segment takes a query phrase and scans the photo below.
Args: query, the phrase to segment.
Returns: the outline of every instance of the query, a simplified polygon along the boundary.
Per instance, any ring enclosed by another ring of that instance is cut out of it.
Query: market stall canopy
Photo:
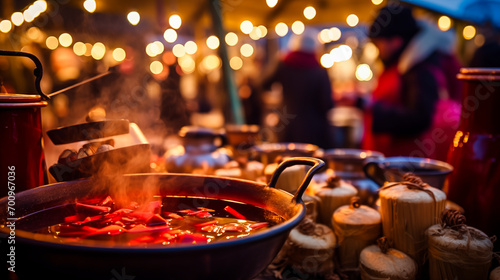
[[[498,15],[500,12],[500,0],[400,0],[403,2],[407,3],[430,10],[447,15],[453,18],[466,21],[477,24],[482,25],[490,24],[500,30],[500,18]]]

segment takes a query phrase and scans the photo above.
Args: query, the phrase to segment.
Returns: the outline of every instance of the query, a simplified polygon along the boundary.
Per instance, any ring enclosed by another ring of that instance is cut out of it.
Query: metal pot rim
[[[48,236],[29,232],[16,229],[16,239],[32,245],[43,246],[65,249],[85,251],[106,251],[122,253],[159,252],[157,253],[178,252],[185,252],[205,250],[210,250],[225,247],[247,244],[255,242],[278,235],[282,234],[296,226],[302,220],[305,215],[305,207],[302,201],[293,204],[294,196],[287,192],[279,189],[275,189],[260,183],[248,180],[229,178],[222,178],[225,180],[250,184],[264,188],[272,189],[273,192],[276,191],[290,198],[291,208],[300,205],[291,218],[262,232],[259,232],[243,238],[217,242],[213,243],[192,245],[192,244],[169,246],[154,246],[145,248],[143,247],[131,247],[126,245],[112,246],[107,246],[99,244],[93,244],[83,243],[79,244],[61,243],[56,241]],[[35,195],[39,192],[42,193],[47,188],[61,188],[66,185],[78,183],[80,184],[91,183],[93,179],[85,179],[73,181],[50,184],[33,189],[21,192],[25,194]],[[128,174],[123,176],[128,178],[155,176],[162,177],[179,176],[192,177],[215,178],[221,179],[220,177],[207,175],[179,174],[172,173],[170,174],[160,174],[149,173],[145,174]],[[8,237],[10,229],[5,227],[0,229],[0,236]],[[8,200],[6,196],[0,200],[0,205],[6,205]]]

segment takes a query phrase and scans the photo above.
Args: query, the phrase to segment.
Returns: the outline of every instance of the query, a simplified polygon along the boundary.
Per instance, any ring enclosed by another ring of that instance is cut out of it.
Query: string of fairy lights
[[[207,37],[202,47],[192,39],[184,43],[179,42],[179,36],[178,31],[183,23],[180,14],[171,14],[168,19],[169,26],[163,33],[163,40],[156,40],[147,44],[145,51],[147,55],[153,59],[149,68],[151,72],[156,75],[166,74],[164,65],[171,65],[177,61],[183,72],[187,74],[192,73],[197,69],[203,72],[208,72],[221,67],[221,60],[215,53],[204,55],[201,61],[197,64],[194,56],[204,47],[214,51],[222,44],[217,37],[213,35]],[[286,36],[291,32],[295,34],[302,34],[306,27],[305,21],[315,19],[317,12],[313,6],[308,6],[303,9],[303,19],[297,19],[290,26],[283,22],[279,22],[271,30],[263,25],[255,25],[249,20],[243,20],[240,25],[239,35],[232,31],[227,33],[224,39],[224,43],[231,47],[239,47],[238,53],[229,58],[230,67],[235,70],[241,70],[246,58],[251,58],[256,52],[254,45],[245,36],[255,41],[265,38],[269,35],[282,37]],[[107,64],[111,65],[119,63],[127,58],[126,50],[120,47],[112,48],[101,42],[88,42],[74,41],[72,35],[68,33],[53,35],[46,34],[35,25],[27,29],[26,36],[31,40],[51,50],[55,50],[60,47],[71,48],[76,55],[91,57],[96,60],[106,59]],[[37,0],[22,11],[13,12],[10,19],[0,20],[0,32],[7,33],[12,32],[16,27],[33,22],[37,17],[47,11],[48,5],[45,0]],[[350,60],[353,54],[353,44],[348,44],[349,38],[345,38],[345,44],[336,45],[327,52],[323,53],[320,58],[321,65],[326,68],[330,68],[336,63]],[[335,27],[321,29],[318,34],[318,41],[322,44],[327,44],[339,41],[343,35],[339,27]],[[372,70],[368,64],[361,63],[355,67],[355,77],[360,81],[369,81],[373,76]],[[484,42],[484,37],[480,34],[476,34],[476,30],[473,25],[468,25],[463,28],[463,37],[467,40],[473,39],[477,46]],[[448,31],[453,26],[453,22],[448,16],[441,16],[437,21],[437,25],[441,31]],[[125,16],[132,26],[138,25],[142,18],[138,11],[131,11]],[[83,9],[90,13],[98,12],[98,6],[95,0],[84,0]],[[368,56],[376,58],[378,51],[372,43],[365,43],[363,52]],[[350,27],[355,27],[360,23],[357,14],[351,14],[346,17],[346,24]],[[266,0],[267,5],[271,10],[277,5],[279,0]],[[372,0],[372,5],[381,5],[385,0]]]

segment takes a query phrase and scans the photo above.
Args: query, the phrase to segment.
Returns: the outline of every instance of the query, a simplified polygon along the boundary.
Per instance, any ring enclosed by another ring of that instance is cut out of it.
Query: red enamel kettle
[[[5,56],[11,56],[26,57],[32,60],[36,66],[34,70],[35,80],[35,86],[38,94],[20,94],[8,93],[1,91],[0,96],[0,146],[2,150],[0,158],[0,181],[2,185],[0,189],[0,197],[8,196],[10,201],[15,199],[15,193],[47,184],[47,172],[42,144],[41,108],[47,105],[48,96],[42,93],[40,86],[40,82],[42,77],[42,67],[41,63],[37,57],[29,53],[13,51],[6,51],[0,50],[0,55]]]

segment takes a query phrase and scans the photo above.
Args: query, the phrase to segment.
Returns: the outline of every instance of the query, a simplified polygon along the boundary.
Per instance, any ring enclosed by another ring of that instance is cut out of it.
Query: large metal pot
[[[87,243],[71,244],[59,243],[45,235],[37,234],[20,230],[15,230],[15,269],[20,279],[148,279],[251,279],[268,266],[283,245],[291,229],[297,225],[305,215],[306,210],[301,198],[313,175],[325,165],[322,160],[311,158],[295,158],[282,162],[268,186],[253,181],[186,174],[145,174],[121,175],[113,180],[121,185],[129,195],[143,191],[142,185],[154,185],[159,187],[158,195],[200,196],[198,203],[203,203],[203,198],[211,198],[231,200],[265,208],[283,217],[285,221],[264,231],[239,239],[199,245],[181,245],[173,247],[154,247],[142,248],[121,246],[112,247]],[[109,192],[109,184],[96,185],[98,180],[94,177],[90,179],[48,185],[18,193],[15,197],[15,216],[20,217],[69,202],[88,197],[106,196]],[[286,192],[273,187],[284,169],[295,164],[313,165],[294,196]],[[2,257],[6,256],[10,249],[6,241],[10,233],[9,228],[3,227],[0,231],[1,242],[3,246]],[[0,213],[0,224],[5,225],[11,222],[6,210]],[[7,209],[9,198],[3,198],[0,202],[0,208]]]

